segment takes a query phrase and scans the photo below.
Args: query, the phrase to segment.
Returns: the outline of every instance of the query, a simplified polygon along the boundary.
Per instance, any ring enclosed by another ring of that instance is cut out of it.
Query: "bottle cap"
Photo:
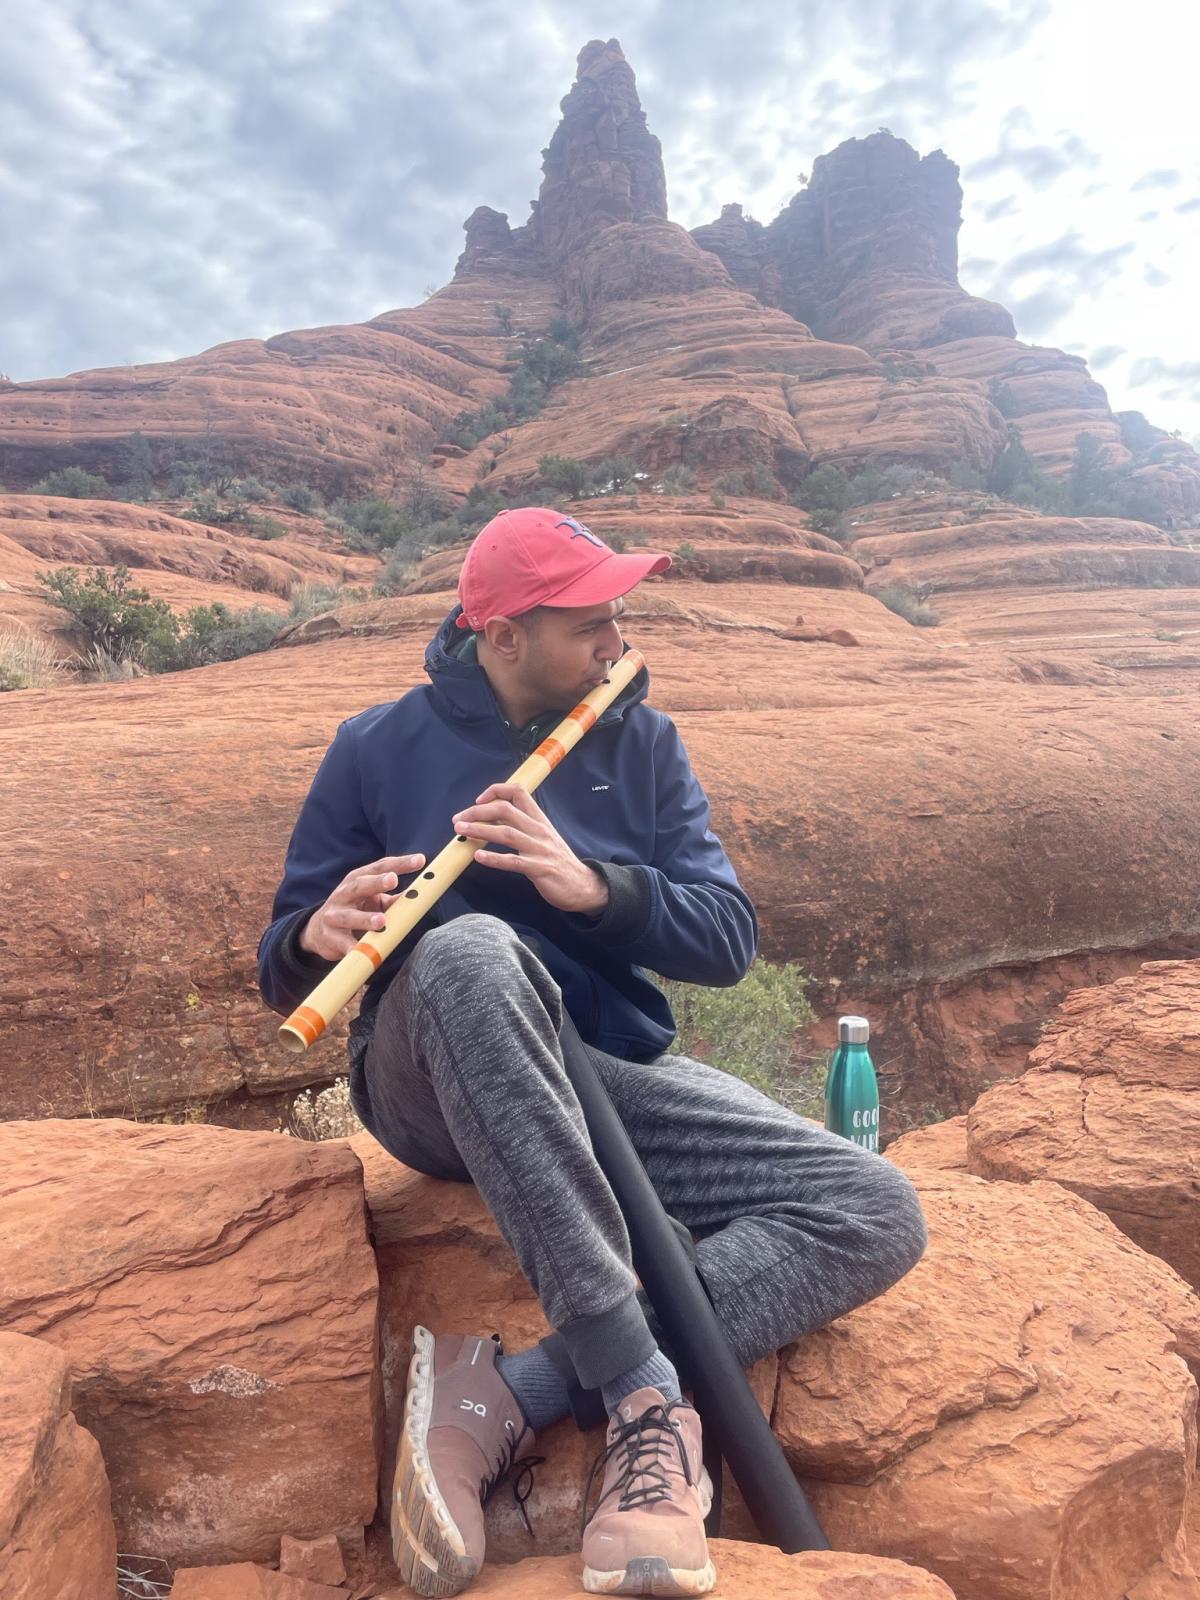
[[[838,1019],[838,1035],[839,1043],[849,1043],[864,1044],[869,1041],[870,1029],[868,1020],[860,1016],[843,1016]]]

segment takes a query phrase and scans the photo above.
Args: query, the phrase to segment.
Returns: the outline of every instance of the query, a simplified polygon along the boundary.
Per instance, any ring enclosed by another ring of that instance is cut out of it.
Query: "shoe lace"
[[[545,1456],[531,1455],[524,1456],[517,1468],[517,1458],[521,1444],[529,1430],[526,1424],[518,1435],[514,1424],[510,1421],[505,1424],[507,1436],[491,1473],[480,1480],[480,1502],[485,1506],[504,1481],[517,1469],[512,1480],[513,1497],[530,1538],[536,1537],[525,1505],[534,1489],[534,1469],[545,1462]]]
[[[618,1510],[623,1511],[654,1504],[670,1498],[672,1490],[668,1473],[669,1459],[664,1457],[664,1446],[674,1443],[687,1486],[694,1483],[682,1432],[670,1413],[685,1402],[673,1401],[664,1406],[656,1403],[635,1418],[619,1427],[593,1463],[585,1492],[580,1534],[611,1494],[618,1494]],[[597,1473],[603,1472],[614,1455],[619,1456],[619,1473],[612,1487],[602,1496],[592,1511],[588,1509]]]

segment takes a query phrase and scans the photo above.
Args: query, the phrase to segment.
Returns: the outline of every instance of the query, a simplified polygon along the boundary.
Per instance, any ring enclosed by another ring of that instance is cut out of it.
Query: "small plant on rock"
[[[932,608],[924,604],[919,592],[906,586],[894,585],[876,591],[875,598],[891,611],[917,627],[934,627],[939,625],[940,618]]]
[[[72,498],[101,499],[112,498],[112,489],[106,478],[98,474],[91,473],[79,466],[68,466],[48,474],[31,487],[29,493]]]

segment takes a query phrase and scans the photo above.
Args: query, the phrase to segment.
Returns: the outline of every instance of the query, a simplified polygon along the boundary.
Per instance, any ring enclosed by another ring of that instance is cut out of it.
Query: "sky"
[[[466,215],[483,203],[524,221],[579,49],[590,38],[618,37],[635,71],[650,129],[662,139],[672,219],[694,228],[735,199],[763,223],[772,219],[822,152],[884,126],[923,152],[940,147],[961,167],[965,197],[959,273],[967,290],[1005,303],[1022,338],[1084,355],[1117,409],[1141,409],[1156,423],[1200,442],[1200,144],[1195,135],[1194,63],[1200,24],[1195,0],[1144,0],[1135,8],[1089,0],[739,0],[650,0],[602,5],[576,0],[420,0],[38,0],[0,0],[0,98],[0,371],[20,380],[191,354],[222,341],[367,318],[418,301],[451,276]]]

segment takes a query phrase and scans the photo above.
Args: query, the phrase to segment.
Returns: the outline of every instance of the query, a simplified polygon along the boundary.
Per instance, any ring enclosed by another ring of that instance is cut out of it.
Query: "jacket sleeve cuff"
[[[608,903],[598,918],[578,918],[587,931],[606,939],[623,943],[633,942],[643,934],[650,920],[652,908],[652,893],[648,873],[641,867],[604,862],[588,858],[584,863],[594,870],[605,882],[609,895]]]
[[[281,978],[289,990],[304,993],[331,970],[335,964],[303,950],[299,942],[300,933],[319,906],[312,906],[295,913],[284,925],[278,938],[277,959]]]

